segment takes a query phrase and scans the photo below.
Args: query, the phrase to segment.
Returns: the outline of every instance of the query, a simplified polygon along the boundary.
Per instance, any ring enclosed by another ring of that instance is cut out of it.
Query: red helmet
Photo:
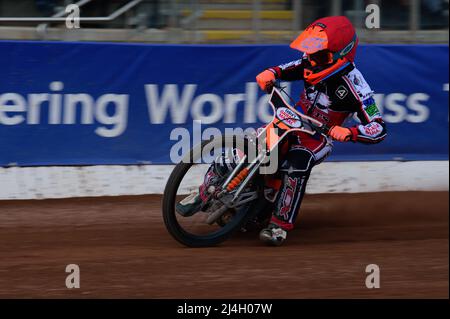
[[[305,53],[310,61],[311,67],[305,67],[304,77],[307,82],[314,85],[354,61],[358,39],[354,27],[348,18],[344,16],[333,16],[319,19],[314,22],[303,31],[298,38],[293,41],[290,46],[295,49]]]

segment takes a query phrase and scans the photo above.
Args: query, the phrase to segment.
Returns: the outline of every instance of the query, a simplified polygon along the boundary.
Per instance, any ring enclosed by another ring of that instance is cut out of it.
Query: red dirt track
[[[290,233],[286,245],[279,247],[267,247],[259,243],[256,233],[239,234],[218,247],[199,249],[185,248],[172,239],[165,229],[161,215],[160,196],[142,196],[29,201],[0,201],[0,298],[278,298],[416,298],[449,298],[448,192],[397,192],[395,193],[312,195],[306,196],[296,229]],[[68,290],[65,285],[65,266],[73,263],[79,265],[81,272],[81,288]],[[378,264],[381,272],[381,289],[367,289],[365,285],[365,267],[369,264]]]

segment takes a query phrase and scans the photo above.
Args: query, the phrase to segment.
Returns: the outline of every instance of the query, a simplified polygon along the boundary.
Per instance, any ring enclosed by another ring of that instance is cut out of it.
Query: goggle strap
[[[353,37],[351,42],[345,47],[341,50],[333,54],[333,58],[335,61],[343,57],[347,54],[354,48],[357,39],[356,32],[355,35]]]

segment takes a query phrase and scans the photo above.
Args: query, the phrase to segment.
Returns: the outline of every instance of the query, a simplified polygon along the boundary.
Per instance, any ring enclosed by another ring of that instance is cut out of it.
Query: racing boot
[[[219,175],[215,171],[214,164],[208,170],[204,178],[204,182],[202,184],[199,188],[198,191],[191,194],[179,202],[175,206],[177,213],[184,217],[188,217],[193,215],[199,211],[204,208],[214,190],[215,186],[219,180]]]
[[[217,191],[220,184],[235,167],[235,163],[231,162],[228,156],[223,151],[222,155],[219,155],[209,168],[204,178],[204,181],[197,192],[191,194],[176,204],[175,208],[177,213],[184,217],[188,217],[193,215],[199,211],[206,208],[211,195]],[[236,152],[234,149],[233,154]]]
[[[286,240],[287,236],[287,231],[283,229],[279,226],[275,224],[271,223],[270,223],[267,228],[262,229],[260,232],[259,237],[261,241],[267,244],[274,246],[279,246]]]
[[[187,217],[191,216],[197,212],[202,208],[203,201],[201,199],[200,194],[197,192],[191,194],[176,204],[176,212],[182,216]]]

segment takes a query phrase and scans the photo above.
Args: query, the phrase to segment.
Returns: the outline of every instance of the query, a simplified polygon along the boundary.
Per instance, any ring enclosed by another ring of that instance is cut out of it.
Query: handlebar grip
[[[328,125],[325,124],[322,126],[324,133],[328,135],[331,129]]]
[[[267,94],[271,94],[274,88],[277,87],[275,83],[269,83],[271,84],[267,84],[265,91]]]

